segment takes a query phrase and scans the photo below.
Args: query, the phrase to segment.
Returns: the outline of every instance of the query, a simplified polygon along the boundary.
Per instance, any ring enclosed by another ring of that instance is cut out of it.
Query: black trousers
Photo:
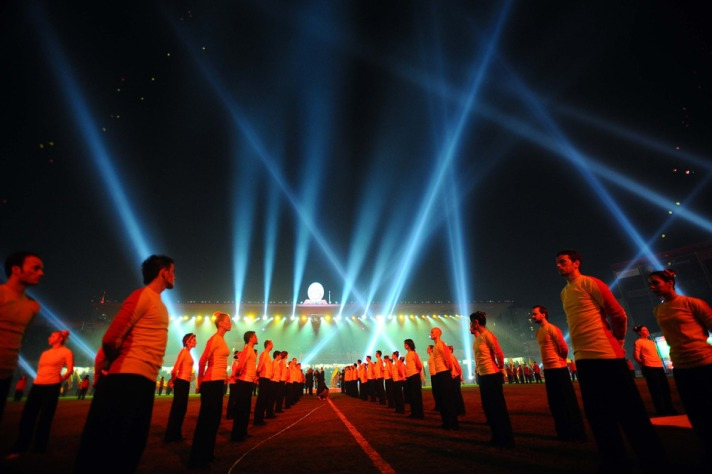
[[[169,416],[166,432],[164,439],[166,441],[178,441],[183,439],[182,432],[182,426],[187,409],[190,387],[190,382],[176,378],[174,381],[174,396]]]
[[[233,440],[239,440],[243,439],[248,435],[247,431],[251,409],[252,394],[255,382],[249,381],[238,380],[236,386],[236,400],[234,417],[231,438]]]
[[[286,383],[281,381],[276,383],[278,384],[275,396],[275,412],[278,413],[283,411],[284,399],[285,397]]]
[[[237,383],[228,383],[229,390],[228,401],[226,411],[226,419],[233,419],[235,415],[235,411],[237,396]]]
[[[405,409],[404,390],[405,381],[394,381],[393,384],[394,392],[394,396],[395,412],[401,414],[405,413]]]
[[[417,373],[407,377],[406,382],[410,396],[410,400],[411,416],[413,417],[422,418],[424,415],[422,393],[422,383],[420,373]]]
[[[658,368],[641,366],[641,370],[649,390],[657,415],[662,416],[676,415],[676,411],[673,407],[669,383],[664,368]]]
[[[59,398],[61,383],[46,385],[33,385],[24,406],[20,422],[19,436],[11,451],[17,453],[26,452],[31,444],[34,436],[34,452],[46,452],[52,423]]]
[[[619,470],[628,466],[625,445],[621,432],[622,429],[645,471],[658,471],[665,468],[668,463],[663,446],[653,428],[634,380],[624,358],[617,359],[581,359],[576,361],[579,382],[586,416],[594,436],[602,461],[604,469]]]
[[[81,438],[75,466],[75,473],[95,473],[99,468],[102,472],[121,473],[135,472],[139,463],[147,441],[152,413],[155,390],[155,382],[137,374],[109,374],[100,378],[92,401]]]
[[[214,451],[217,433],[220,423],[223,409],[224,387],[224,380],[202,382],[200,389],[201,402],[192,445],[190,454],[189,465],[193,467],[201,467],[206,466],[214,457]]]
[[[585,440],[586,436],[582,418],[572,381],[567,367],[562,368],[544,369],[544,373],[546,381],[545,386],[548,401],[551,413],[554,420],[556,432],[559,438],[565,440]]]
[[[514,447],[514,442],[511,424],[503,391],[503,385],[504,381],[501,373],[486,375],[480,375],[480,391],[482,406],[489,424],[492,431],[491,444],[502,447]]]
[[[700,438],[703,444],[703,451],[709,454],[712,450],[712,410],[710,410],[710,400],[712,400],[712,364],[688,369],[673,369],[673,373],[681,400],[693,428]]]
[[[255,405],[254,422],[263,422],[266,415],[271,418],[274,413],[274,397],[272,383],[269,378],[260,377],[258,382],[259,384],[259,390]]]
[[[394,396],[395,394],[394,383],[392,379],[385,379],[385,390],[388,408],[395,408],[395,400]]]
[[[449,370],[445,370],[434,375],[437,381],[433,383],[438,386],[436,403],[437,403],[440,411],[444,429],[457,429],[459,425],[457,417],[457,413],[454,382]]]
[[[6,403],[10,389],[10,385],[12,380],[12,376],[4,379],[0,379],[0,423],[2,420],[2,415],[3,415]]]

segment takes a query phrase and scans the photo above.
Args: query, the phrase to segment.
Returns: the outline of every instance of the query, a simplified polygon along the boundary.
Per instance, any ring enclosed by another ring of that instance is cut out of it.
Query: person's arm
[[[638,341],[637,340],[634,346],[634,357],[635,359],[642,368],[643,365],[642,348],[642,344],[638,343]]]
[[[243,349],[238,355],[238,363],[235,371],[234,376],[237,377],[242,373],[247,361],[248,356],[247,355],[247,351],[250,347],[246,345]]]
[[[502,350],[495,335],[490,332],[490,336],[487,340],[487,344],[489,345],[492,352],[495,364],[500,370],[504,367],[504,355]]]
[[[266,356],[268,353],[266,350],[261,353],[258,364],[256,368],[256,374],[260,374],[264,368]]]
[[[624,340],[627,328],[627,316],[623,308],[614,296],[609,287],[604,283],[598,279],[594,279],[599,293],[599,303],[602,307],[605,313],[609,318],[611,322],[611,331],[615,338],[623,345]]]
[[[418,354],[414,351],[415,358],[415,362],[416,368],[418,372],[421,372],[423,368],[423,365],[420,359]]]
[[[66,380],[73,375],[74,369],[73,352],[67,348],[67,353],[65,361],[65,365],[67,369],[65,373],[60,379],[60,384]]]
[[[558,355],[564,359],[568,357],[569,348],[560,329],[551,325],[549,327],[555,330],[550,331]]]
[[[105,358],[110,362],[116,359],[120,353],[120,349],[125,337],[133,326],[140,318],[142,314],[138,307],[139,298],[142,290],[137,290],[126,299],[104,335],[102,341],[102,347],[104,351]]]
[[[199,360],[198,371],[196,383],[196,389],[199,390],[202,383],[205,372],[206,365],[210,357],[215,350],[213,342],[214,342],[214,337],[211,337],[208,341],[205,349]]]
[[[175,380],[176,377],[178,372],[179,372],[184,359],[184,351],[182,348],[178,356],[173,368],[171,372],[171,376],[170,380]]]
[[[692,300],[695,304],[692,310],[693,315],[695,319],[699,321],[701,325],[707,329],[708,333],[712,331],[712,308],[703,300],[696,298]]]

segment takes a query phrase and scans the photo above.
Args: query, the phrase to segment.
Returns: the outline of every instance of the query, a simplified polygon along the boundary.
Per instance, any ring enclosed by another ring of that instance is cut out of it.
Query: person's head
[[[437,341],[441,337],[442,331],[441,329],[437,327],[433,327],[430,332],[430,339]]]
[[[213,315],[214,321],[217,329],[223,329],[226,331],[231,331],[231,321],[229,313],[219,312],[214,312]]]
[[[264,349],[267,351],[271,351],[273,347],[273,342],[270,340],[265,340],[264,345]]]
[[[404,342],[404,347],[408,350],[414,351],[416,349],[414,341],[411,339],[405,339]]]
[[[393,358],[394,360],[399,358],[399,351],[394,351],[393,354]]]
[[[253,343],[251,344],[257,343],[257,337],[255,331],[246,331],[243,336],[243,339],[246,345],[247,344]]]
[[[556,255],[556,266],[560,275],[567,278],[573,278],[579,274],[582,261],[582,258],[578,251],[571,249],[565,249],[560,251]]]
[[[448,347],[451,353],[455,352],[454,351],[454,347],[453,345],[449,345]]]
[[[470,331],[473,335],[477,331],[486,326],[486,313],[482,311],[477,311],[470,314],[469,319],[470,317]]]
[[[281,352],[282,351],[276,350],[273,353],[273,359],[277,359],[280,356]]]
[[[648,278],[648,285],[655,295],[662,297],[675,294],[675,282],[676,274],[674,270],[670,269],[664,269],[666,270],[652,272]]]
[[[377,358],[381,358],[382,356],[382,352],[381,350],[377,350],[376,352],[376,356]]]
[[[33,252],[23,251],[12,253],[5,259],[5,272],[8,279],[14,278],[25,287],[37,285],[44,274],[43,262],[39,256]]]
[[[634,326],[633,330],[641,337],[641,338],[646,339],[650,336],[650,333],[647,327],[643,325]]]
[[[183,346],[186,348],[190,349],[196,346],[197,344],[197,340],[195,334],[191,333],[187,333],[189,334],[184,335],[182,339]]]
[[[432,354],[434,347],[433,345],[428,345],[427,348],[427,352],[428,354]]]
[[[174,262],[172,258],[164,255],[150,255],[142,264],[142,269],[143,283],[147,285],[160,278],[167,289],[172,289],[175,283]]]
[[[282,351],[281,354],[282,359],[286,359],[288,356],[288,351]]]
[[[51,333],[48,339],[49,345],[59,345],[64,346],[70,334],[69,330],[63,330],[61,331],[55,331]]]
[[[545,306],[537,305],[532,307],[531,318],[535,323],[541,324],[543,320],[548,320],[548,310]]]
[[[358,359],[357,362],[358,365],[361,365],[362,364],[362,360],[360,359]]]

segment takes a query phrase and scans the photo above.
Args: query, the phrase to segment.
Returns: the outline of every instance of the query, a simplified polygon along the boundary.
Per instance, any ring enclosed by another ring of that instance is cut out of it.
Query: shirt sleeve
[[[598,279],[594,279],[599,291],[601,299],[600,303],[605,313],[611,319],[611,333],[619,340],[623,340],[627,329],[627,316],[623,308],[614,296],[609,287],[604,283]]]
[[[712,332],[712,308],[703,300],[699,299],[695,299],[696,306],[693,313],[695,318],[706,328],[708,332]]]
[[[198,375],[201,379],[204,375],[206,365],[210,357],[215,350],[214,337],[211,337],[208,341],[205,349],[199,360],[199,368]]]
[[[495,335],[490,332],[488,337],[486,341],[491,350],[493,361],[496,367],[500,368],[503,366],[504,356],[503,352],[501,348]]]
[[[639,339],[635,341],[634,350],[634,357],[637,362],[642,366],[643,365],[642,350],[642,344],[639,343]]]
[[[118,313],[115,317],[104,335],[102,341],[102,345],[106,359],[112,361],[118,357],[123,340],[132,327],[140,317],[137,311],[138,301],[142,290],[137,290],[128,298],[123,303]]]
[[[551,329],[552,339],[556,347],[557,352],[562,358],[566,358],[569,352],[569,348],[566,342],[562,332],[560,329],[553,326],[549,326]]]

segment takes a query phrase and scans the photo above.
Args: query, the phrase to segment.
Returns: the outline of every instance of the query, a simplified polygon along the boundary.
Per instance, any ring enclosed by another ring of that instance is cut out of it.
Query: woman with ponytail
[[[69,330],[52,332],[48,339],[51,348],[43,352],[40,357],[36,377],[30,391],[22,413],[19,430],[19,436],[7,458],[12,459],[27,451],[34,438],[33,451],[46,453],[51,426],[57,405],[62,383],[72,375],[74,370],[72,351],[64,346],[69,336]],[[65,374],[61,372],[66,368]]]
[[[174,387],[174,396],[169,416],[167,428],[164,438],[164,442],[168,442],[183,441],[182,428],[183,423],[187,409],[191,381],[193,376],[193,369],[194,361],[190,352],[197,344],[196,336],[192,333],[188,333],[183,338],[183,347],[178,356],[175,364],[171,372],[171,381]]]
[[[673,374],[679,395],[692,426],[702,441],[702,453],[712,453],[712,410],[708,407],[712,396],[712,346],[707,341],[712,330],[712,309],[704,300],[677,294],[675,288],[675,272],[669,269],[654,272],[649,276],[648,283],[653,293],[661,298],[662,302],[654,308],[654,314],[670,348],[670,354],[673,364]]]

